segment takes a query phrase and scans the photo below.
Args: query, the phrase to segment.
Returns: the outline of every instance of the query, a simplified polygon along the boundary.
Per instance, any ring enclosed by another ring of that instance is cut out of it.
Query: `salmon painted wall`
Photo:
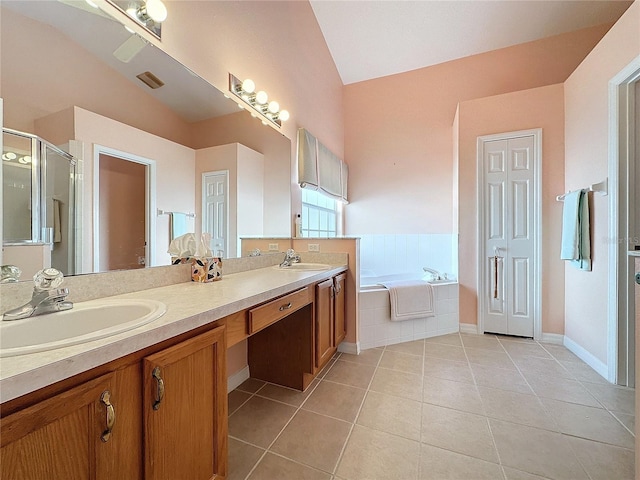
[[[477,137],[497,133],[542,128],[542,329],[543,333],[563,334],[564,314],[564,264],[559,260],[562,208],[555,196],[564,192],[564,115],[563,84],[548,86],[464,102],[459,105],[459,183],[459,247],[460,323],[477,324],[477,268],[478,264],[477,239],[478,216],[477,211]]]
[[[635,2],[581,64],[565,82],[565,190],[583,188],[608,177],[608,82],[640,54],[640,2]],[[583,272],[566,265],[565,278],[565,335],[604,364],[607,364],[607,301],[609,260],[608,255],[608,210],[609,196],[593,196],[591,203],[592,243],[592,272]]]
[[[344,86],[345,121],[345,157],[350,169],[350,204],[345,207],[345,235],[380,234],[454,233],[452,124],[458,102],[563,82],[611,26],[603,25],[457,60],[405,73]]]

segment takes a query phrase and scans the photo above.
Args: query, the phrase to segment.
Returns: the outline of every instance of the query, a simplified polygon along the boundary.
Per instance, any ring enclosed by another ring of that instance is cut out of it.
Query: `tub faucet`
[[[56,288],[63,282],[63,274],[59,271],[53,268],[48,268],[38,272],[34,277],[34,288],[31,300],[25,304],[12,310],[5,312],[2,317],[2,321],[11,321],[61,311],[68,310],[73,307],[73,303],[65,300],[69,293],[68,288]]]
[[[281,268],[288,267],[289,267],[294,263],[298,263],[301,259],[300,255],[296,254],[294,250],[292,249],[288,249],[285,254],[285,257],[283,261],[280,265]]]
[[[446,279],[446,274],[444,274],[444,275],[437,271],[433,269],[427,267],[423,267],[423,271],[427,272],[427,273],[431,274],[432,278],[432,280],[441,280]]]

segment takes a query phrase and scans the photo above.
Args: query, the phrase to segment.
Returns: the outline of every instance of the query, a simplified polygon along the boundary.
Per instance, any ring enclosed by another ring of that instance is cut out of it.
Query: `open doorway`
[[[155,165],[154,161],[130,154],[96,146],[94,168],[94,271],[103,271],[142,268],[153,264],[151,253],[154,239],[152,234],[155,230],[153,211]]]
[[[638,156],[640,152],[640,136],[637,131],[640,124],[640,56],[610,81],[610,149],[609,174],[611,195],[609,209],[610,216],[609,283],[609,321],[608,350],[609,380],[620,385],[635,387],[635,334],[634,269],[632,253],[640,249],[640,167]]]

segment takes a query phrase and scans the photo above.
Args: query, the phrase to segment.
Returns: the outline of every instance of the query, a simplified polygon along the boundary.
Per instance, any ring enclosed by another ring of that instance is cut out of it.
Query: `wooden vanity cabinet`
[[[142,478],[141,462],[142,458],[141,425],[140,370],[138,366],[132,366],[94,379],[0,419],[0,478],[15,480],[29,479],[110,480],[116,478],[124,478],[134,480]]]
[[[185,478],[192,480],[224,479],[227,474],[227,399],[225,326],[219,326],[192,337],[148,348],[98,368],[95,372],[98,376],[14,412],[0,419],[0,478],[15,480],[63,479],[68,480],[171,480]],[[107,436],[108,410],[113,420],[111,432]]]
[[[346,337],[345,306],[345,287],[346,273],[316,284],[316,294],[315,323],[316,333],[315,337],[316,343],[315,367],[318,371],[326,364],[336,351],[339,344]]]

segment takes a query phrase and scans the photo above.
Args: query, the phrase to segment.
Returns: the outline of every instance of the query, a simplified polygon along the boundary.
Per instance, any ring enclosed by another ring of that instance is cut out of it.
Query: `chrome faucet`
[[[423,271],[427,272],[427,273],[431,274],[432,280],[443,280],[447,279],[447,274],[442,274],[439,272],[433,269],[427,267],[423,267]]]
[[[28,303],[9,311],[5,312],[2,317],[2,321],[10,321],[61,311],[68,310],[73,307],[73,303],[65,300],[69,293],[68,288],[57,288],[63,281],[63,274],[59,271],[53,268],[48,268],[38,272],[34,277],[34,288],[31,299]]]
[[[298,263],[301,259],[300,255],[296,254],[294,250],[292,249],[288,249],[285,254],[285,257],[283,261],[279,266],[282,268],[286,267],[290,267],[293,263]]]

